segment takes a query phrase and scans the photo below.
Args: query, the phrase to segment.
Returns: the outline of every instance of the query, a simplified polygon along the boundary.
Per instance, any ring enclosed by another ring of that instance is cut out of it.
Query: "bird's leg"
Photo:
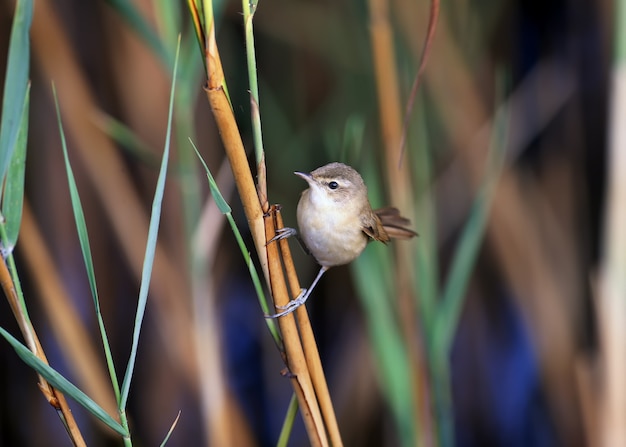
[[[272,315],[265,315],[266,318],[278,318],[291,313],[300,306],[304,304],[309,297],[322,275],[327,271],[329,267],[322,266],[319,272],[311,285],[308,289],[302,289],[299,295],[284,306],[275,306],[282,311]]]
[[[300,236],[295,228],[285,227],[280,229],[276,230],[276,235],[267,242],[266,245],[279,240],[285,239],[291,237],[295,237],[298,242],[300,246],[306,254],[311,255],[311,253]]]

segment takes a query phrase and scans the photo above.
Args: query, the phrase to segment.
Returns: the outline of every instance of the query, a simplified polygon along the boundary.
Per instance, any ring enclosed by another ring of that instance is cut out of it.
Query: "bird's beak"
[[[305,173],[296,171],[294,174],[300,177],[308,183],[310,184],[313,182],[313,178],[311,174],[309,173]]]

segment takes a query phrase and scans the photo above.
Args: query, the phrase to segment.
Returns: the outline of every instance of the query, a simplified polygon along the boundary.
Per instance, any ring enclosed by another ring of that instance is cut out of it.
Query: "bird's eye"
[[[328,183],[328,187],[332,190],[333,190],[337,189],[339,185],[338,184],[336,181],[332,181]]]

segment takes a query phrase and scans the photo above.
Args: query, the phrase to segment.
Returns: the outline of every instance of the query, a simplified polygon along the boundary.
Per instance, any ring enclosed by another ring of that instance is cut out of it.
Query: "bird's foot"
[[[269,318],[273,319],[281,317],[289,314],[296,310],[300,306],[304,304],[308,298],[309,294],[307,293],[307,289],[301,289],[300,293],[297,297],[290,301],[284,306],[280,306],[276,305],[276,308],[282,311],[272,315],[265,314],[265,318]]]
[[[266,245],[276,241],[288,238],[297,235],[297,230],[294,228],[289,227],[286,227],[279,229],[276,231],[276,235],[267,242]]]

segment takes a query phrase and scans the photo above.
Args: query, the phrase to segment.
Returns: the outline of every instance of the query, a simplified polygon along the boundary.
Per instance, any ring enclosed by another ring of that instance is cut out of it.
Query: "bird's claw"
[[[290,301],[286,305],[282,306],[276,306],[277,309],[285,310],[290,309],[294,309],[305,303],[306,298],[303,297],[305,297],[307,290],[306,288],[302,288],[300,293],[297,297]]]
[[[280,229],[276,230],[276,235],[267,242],[266,245],[276,241],[288,238],[297,235],[297,231],[295,228],[285,227]]]
[[[272,315],[264,314],[265,318],[272,319],[278,318],[289,314],[296,310],[300,306],[304,304],[308,298],[307,289],[301,289],[300,294],[295,298],[283,306],[276,305],[276,308],[282,311]]]

